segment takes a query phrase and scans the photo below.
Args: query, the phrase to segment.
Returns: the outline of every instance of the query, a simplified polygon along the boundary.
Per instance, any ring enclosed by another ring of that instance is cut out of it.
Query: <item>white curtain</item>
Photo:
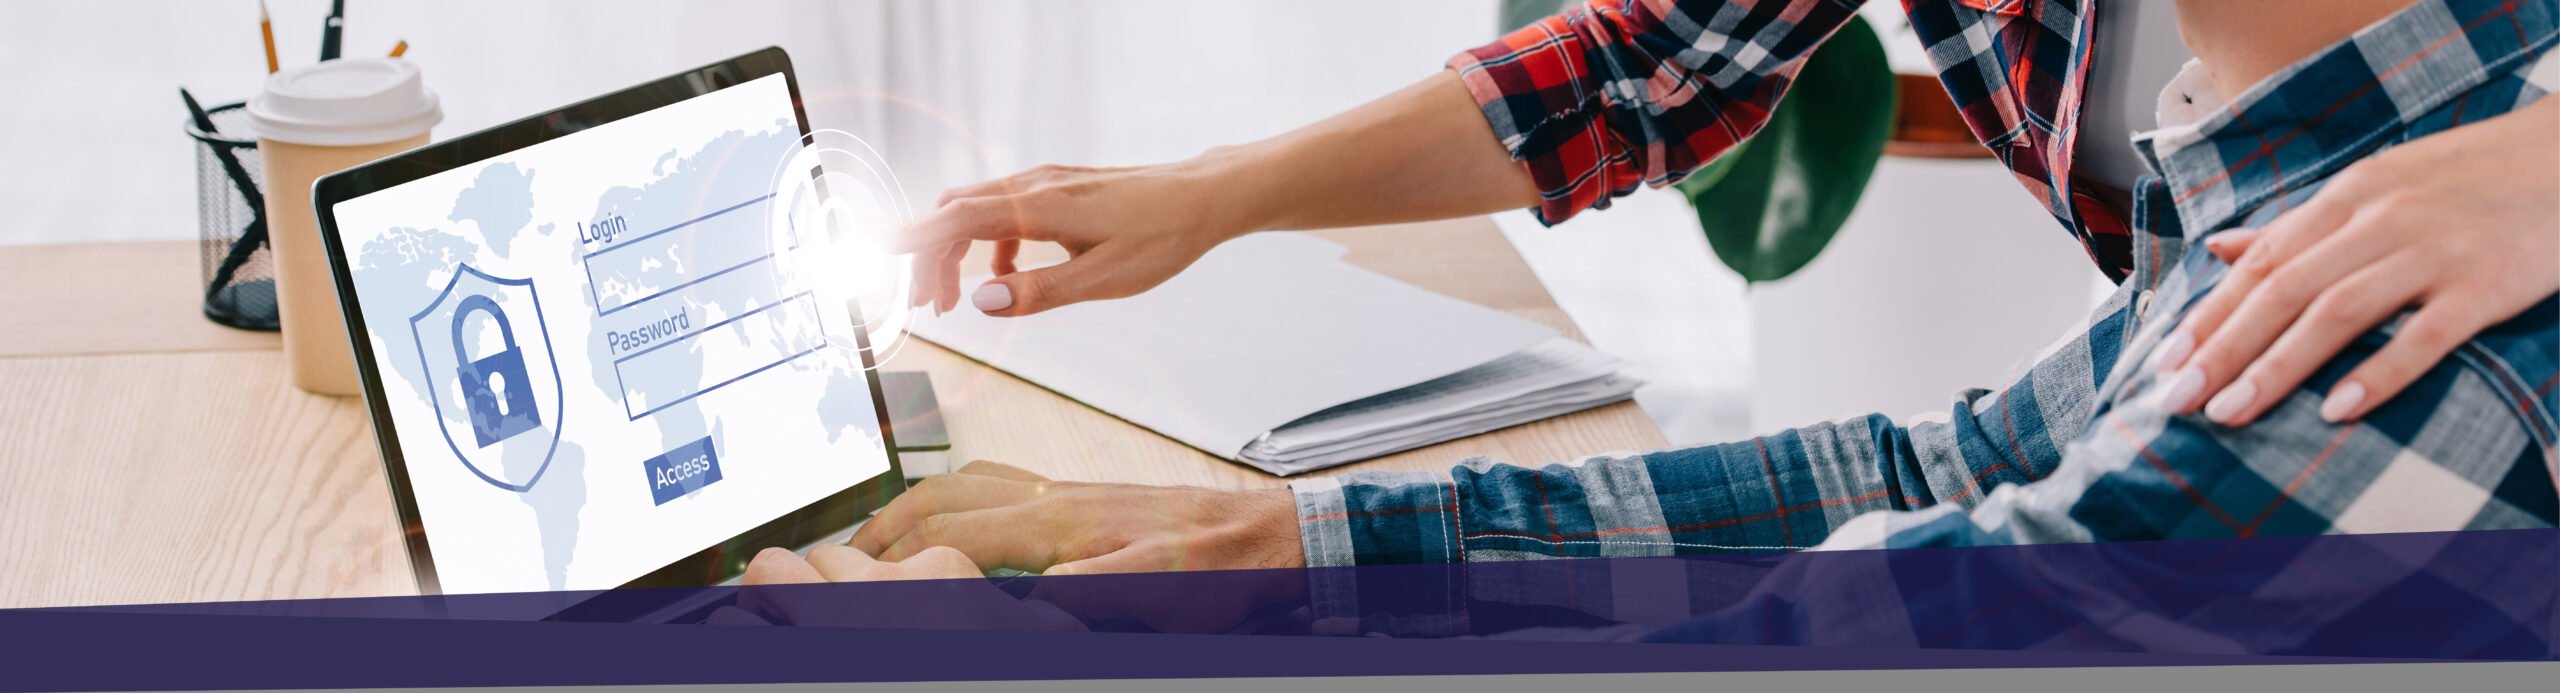
[[[928,201],[942,187],[1039,163],[1120,164],[1165,160],[1299,126],[1427,75],[1448,55],[1491,38],[1495,0],[1285,0],[1186,2],[1167,0],[552,0],[357,0],[349,3],[344,54],[375,56],[403,38],[448,110],[436,137],[455,136],[772,44],[792,53],[815,125],[856,132],[899,163],[908,189]],[[255,0],[125,0],[117,2],[0,2],[0,66],[0,161],[0,244],[195,238],[194,164],[174,87],[186,86],[208,105],[241,100],[264,79]],[[280,56],[288,66],[314,60],[327,0],[270,0]]]
[[[845,75],[839,92],[810,94],[817,126],[851,130],[887,153],[911,191],[927,198],[942,188],[1045,163],[1124,165],[1180,159],[1217,145],[1250,141],[1306,124],[1430,75],[1449,55],[1492,38],[1494,0],[1225,2],[1158,0],[878,0],[826,5]],[[818,103],[844,120],[820,117]]]

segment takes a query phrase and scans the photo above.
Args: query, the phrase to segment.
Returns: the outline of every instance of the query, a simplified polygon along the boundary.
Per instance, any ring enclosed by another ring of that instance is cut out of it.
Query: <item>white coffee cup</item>
[[[430,129],[443,118],[437,95],[426,89],[416,64],[388,57],[332,60],[288,69],[270,76],[263,89],[246,107],[258,134],[271,249],[277,264],[276,288],[285,354],[294,386],[317,394],[352,395],[361,392],[348,335],[309,194],[316,178],[427,144]]]

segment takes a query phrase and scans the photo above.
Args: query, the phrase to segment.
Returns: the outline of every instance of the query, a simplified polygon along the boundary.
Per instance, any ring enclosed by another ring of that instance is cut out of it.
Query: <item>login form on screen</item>
[[[793,239],[767,231],[776,169],[801,143],[785,78],[775,74],[341,203],[334,209],[384,395],[445,593],[610,588],[888,470],[875,408],[857,352],[831,346],[810,294],[777,280],[770,263]]]

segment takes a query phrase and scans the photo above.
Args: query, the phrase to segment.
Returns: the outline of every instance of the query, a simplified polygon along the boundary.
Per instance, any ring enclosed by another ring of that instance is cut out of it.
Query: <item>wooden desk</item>
[[[289,387],[277,337],[215,326],[197,314],[198,249],[191,242],[0,247],[1,313],[10,327],[0,332],[0,607],[396,595],[414,591],[374,436],[361,400],[310,395]],[[1059,478],[1243,488],[1277,486],[1285,481],[1202,453],[934,346],[913,341],[886,368],[931,372],[954,444],[954,460],[997,459]],[[1350,246],[1349,261],[1405,281],[1579,334],[1489,220],[1471,220],[1321,233]],[[1537,463],[1611,450],[1647,450],[1664,446],[1662,435],[1634,404],[1624,403],[1348,466],[1342,469],[1438,470],[1469,454]]]

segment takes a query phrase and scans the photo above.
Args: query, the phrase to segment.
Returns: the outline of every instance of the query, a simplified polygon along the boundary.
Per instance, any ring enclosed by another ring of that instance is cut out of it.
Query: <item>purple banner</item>
[[[0,610],[0,689],[252,688],[1550,673],[2160,665],[2553,659],[2554,599],[2560,592],[2560,530],[2513,531],[1493,563],[728,588]]]

